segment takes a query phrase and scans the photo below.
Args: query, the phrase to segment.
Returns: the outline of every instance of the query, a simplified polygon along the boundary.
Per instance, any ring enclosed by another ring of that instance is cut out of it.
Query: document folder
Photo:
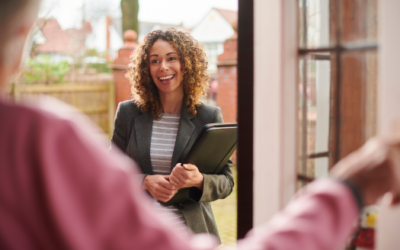
[[[219,174],[237,147],[237,123],[211,123],[206,125],[205,125],[199,134],[189,152],[182,162],[183,163],[189,163],[197,166],[200,172],[206,174]],[[179,189],[177,194],[169,201],[162,204],[167,205],[172,205],[180,203],[184,203],[190,201],[189,194],[189,188]]]

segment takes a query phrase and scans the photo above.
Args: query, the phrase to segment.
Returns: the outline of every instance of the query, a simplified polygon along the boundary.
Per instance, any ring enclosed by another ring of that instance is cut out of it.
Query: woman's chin
[[[179,84],[177,84],[173,79],[170,81],[163,81],[165,82],[158,81],[158,83],[156,85],[159,90],[160,91],[164,93],[170,93],[175,92],[178,88],[179,90]]]
[[[158,89],[161,95],[162,94],[168,95],[175,94],[179,94],[177,93],[182,92],[183,95],[183,90],[179,89],[179,86],[175,87],[173,86],[175,85],[168,85],[166,86],[162,86],[158,88]]]

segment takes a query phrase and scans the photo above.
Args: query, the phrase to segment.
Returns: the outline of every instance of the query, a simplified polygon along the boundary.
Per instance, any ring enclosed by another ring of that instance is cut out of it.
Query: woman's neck
[[[171,114],[180,114],[182,109],[183,95],[184,97],[183,90],[182,93],[178,92],[166,93],[159,92],[160,99],[161,103],[161,111],[162,113]]]

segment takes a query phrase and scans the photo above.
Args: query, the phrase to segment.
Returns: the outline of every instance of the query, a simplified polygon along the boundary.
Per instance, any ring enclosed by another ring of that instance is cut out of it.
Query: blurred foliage
[[[87,49],[86,52],[86,56],[99,56],[99,54],[97,50],[95,49]]]
[[[88,67],[91,68],[95,69],[97,73],[112,73],[110,68],[108,68],[108,64],[106,63],[90,63],[89,62]]]
[[[69,72],[70,68],[69,64],[65,61],[57,62],[53,62],[51,59],[51,55],[47,55],[39,55],[34,59],[28,60],[26,69],[23,72],[23,79],[24,83],[28,84],[37,83],[43,83],[48,84],[59,83],[63,82],[65,74]]]

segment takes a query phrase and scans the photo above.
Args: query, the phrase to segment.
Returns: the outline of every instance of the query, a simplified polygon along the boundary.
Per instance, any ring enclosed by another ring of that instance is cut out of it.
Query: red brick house
[[[71,55],[77,55],[82,52],[82,50],[84,47],[84,42],[87,35],[90,34],[92,29],[90,23],[86,22],[84,26],[80,29],[70,28],[72,29],[63,30],[55,18],[50,18],[48,19],[39,19],[37,23],[37,27],[35,31],[33,42],[35,47],[34,50],[34,54],[43,54],[64,55],[62,56]],[[39,35],[42,39],[34,39],[38,37]]]

